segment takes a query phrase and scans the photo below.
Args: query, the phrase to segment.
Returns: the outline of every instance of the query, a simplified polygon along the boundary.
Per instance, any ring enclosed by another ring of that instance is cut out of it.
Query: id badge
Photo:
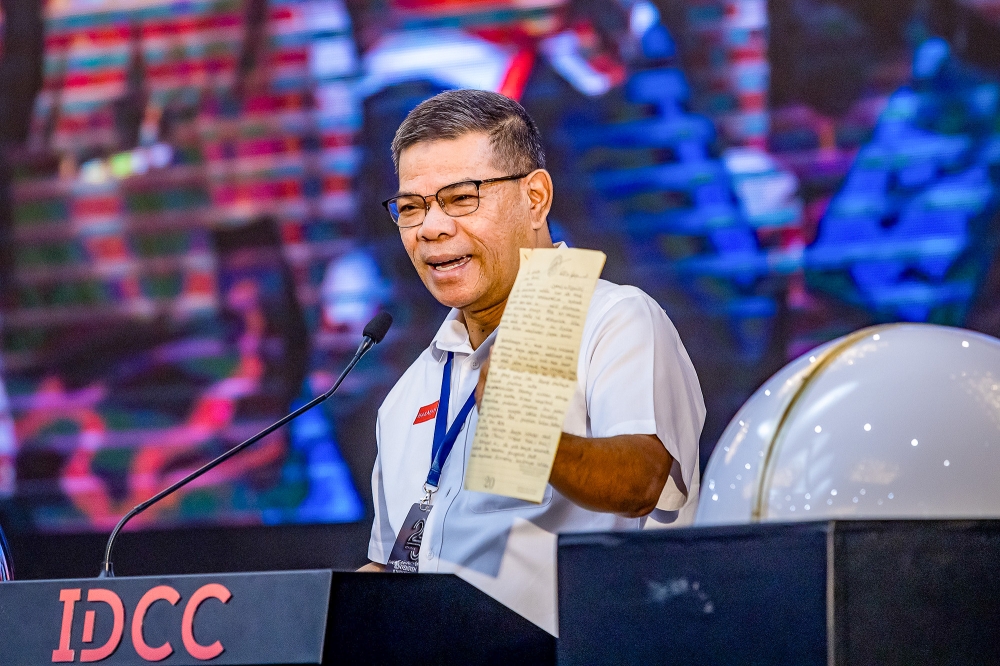
[[[418,573],[418,558],[426,519],[431,507],[427,504],[425,509],[421,508],[421,503],[415,503],[409,511],[392,549],[385,570],[390,573]]]

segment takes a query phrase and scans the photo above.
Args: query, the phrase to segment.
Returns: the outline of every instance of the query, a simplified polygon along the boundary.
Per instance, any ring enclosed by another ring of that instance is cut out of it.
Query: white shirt
[[[694,518],[699,490],[698,443],[706,412],[697,376],[675,329],[660,306],[640,289],[598,281],[584,327],[578,365],[578,382],[562,429],[567,433],[594,439],[626,434],[656,434],[674,460],[669,476],[652,517],[658,523],[687,526]],[[590,511],[575,505],[548,484],[541,504],[463,489],[464,475],[478,419],[474,408],[443,468],[432,509],[426,518],[419,558],[419,572],[454,572],[555,635],[555,533],[639,529],[647,520]],[[495,331],[476,351],[471,348],[467,331],[453,309],[428,347],[403,375],[380,406],[376,428],[378,448],[372,479],[375,515],[369,548],[370,560],[385,563],[410,508],[420,500],[431,461],[434,419],[415,424],[421,409],[438,401],[447,352],[454,352],[448,422],[449,427],[478,382],[479,369],[495,339]]]

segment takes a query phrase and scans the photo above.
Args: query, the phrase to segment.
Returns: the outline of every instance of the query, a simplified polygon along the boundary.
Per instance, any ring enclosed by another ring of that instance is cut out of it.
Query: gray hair
[[[462,89],[443,92],[424,101],[411,111],[397,130],[391,145],[394,164],[398,173],[400,153],[407,148],[420,142],[455,139],[470,133],[484,133],[489,136],[494,155],[493,162],[495,167],[517,173],[526,173],[545,166],[545,158],[537,126],[521,105],[506,96],[488,91]]]

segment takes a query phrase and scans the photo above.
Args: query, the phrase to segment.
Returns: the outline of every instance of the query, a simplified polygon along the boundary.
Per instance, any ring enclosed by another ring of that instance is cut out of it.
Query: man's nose
[[[418,232],[421,238],[425,240],[436,240],[442,237],[454,236],[456,232],[456,223],[455,219],[445,213],[436,199],[429,200],[429,206],[423,223],[420,227]]]

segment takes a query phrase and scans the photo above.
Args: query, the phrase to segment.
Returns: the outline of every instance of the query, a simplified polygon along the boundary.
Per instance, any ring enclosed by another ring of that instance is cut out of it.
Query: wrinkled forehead
[[[481,180],[501,175],[494,165],[494,153],[488,134],[475,132],[466,134],[454,139],[441,139],[419,142],[407,147],[399,155],[399,192],[429,194],[446,185],[463,180]]]

